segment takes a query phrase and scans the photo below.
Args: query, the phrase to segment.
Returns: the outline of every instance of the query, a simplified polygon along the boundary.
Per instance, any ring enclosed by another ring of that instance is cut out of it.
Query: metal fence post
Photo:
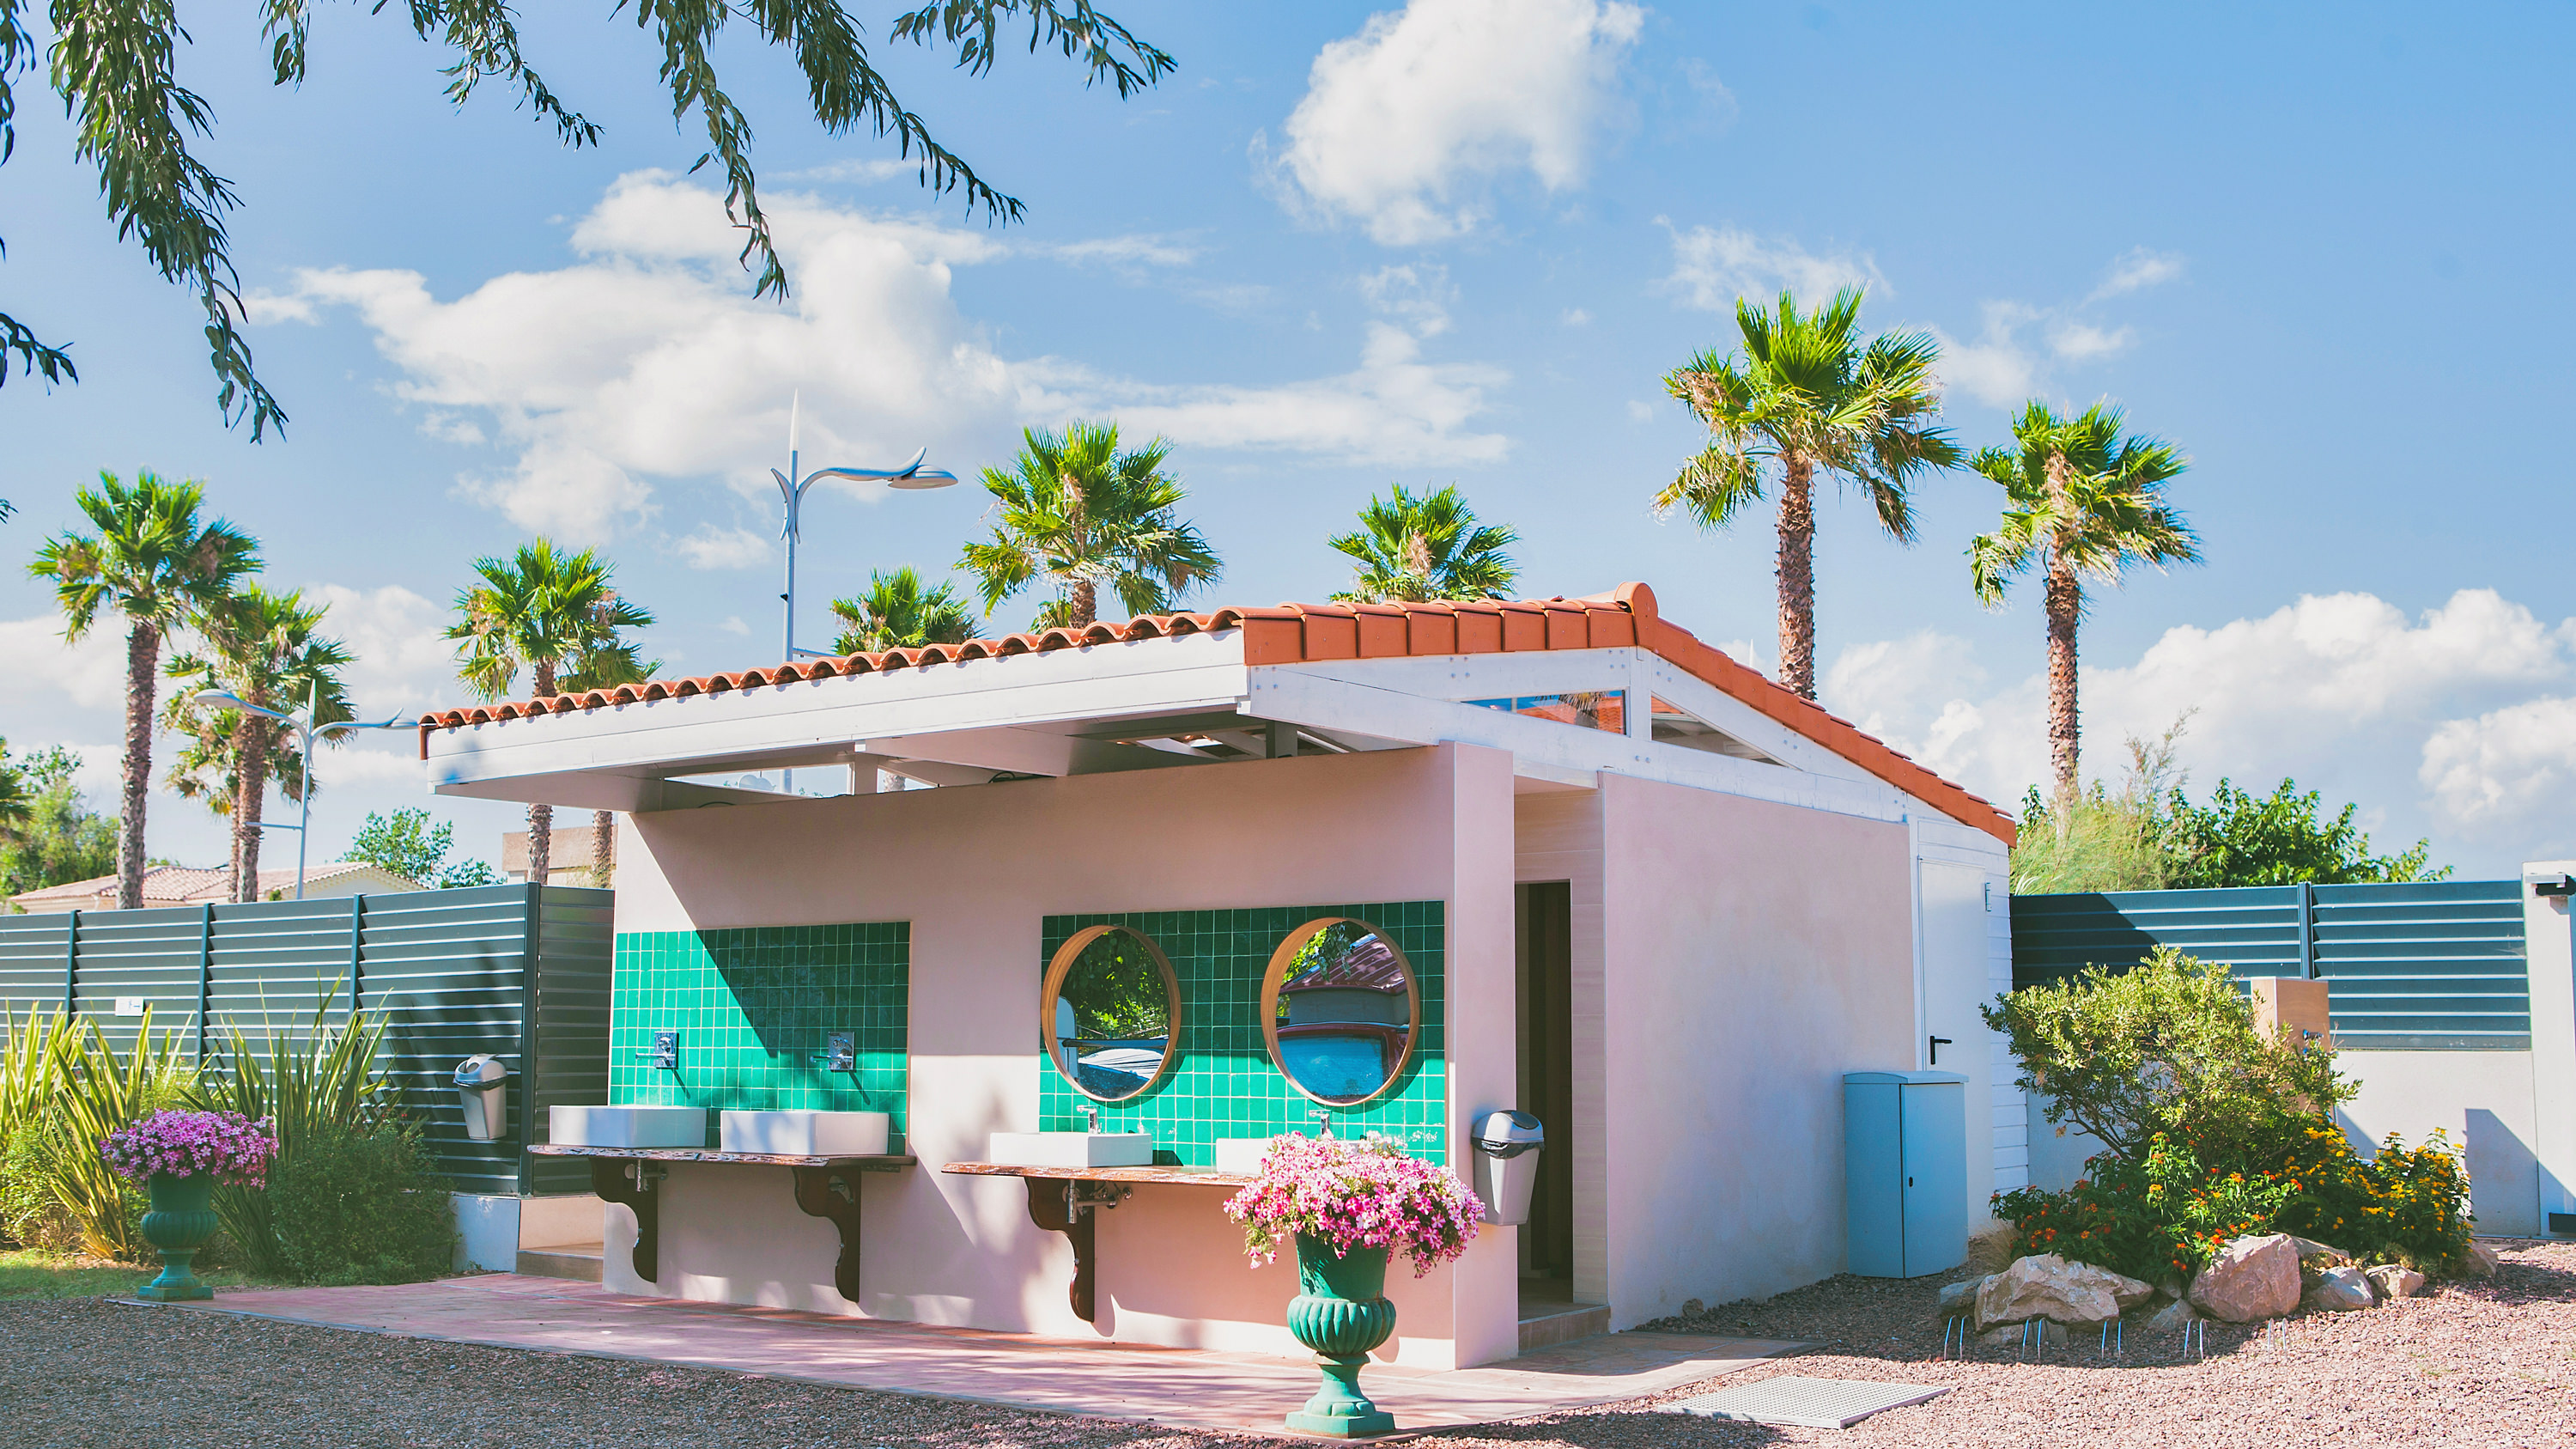
[[[544,885],[533,880],[527,884],[524,911],[520,1011],[518,1117],[518,1195],[533,1195],[533,1156],[525,1149],[535,1141],[536,1105],[538,1078],[538,1023],[541,934],[541,904]]]
[[[80,910],[76,908],[68,912],[66,947],[64,966],[64,1010],[66,1027],[76,1007],[76,991]]]
[[[2314,927],[2314,885],[2307,881],[2298,884],[2299,937],[2303,975],[2309,979],[2316,979],[2320,975],[2316,954]]]
[[[351,895],[349,963],[348,970],[350,985],[350,1007],[353,1014],[360,1008],[363,976],[363,918],[364,892]]]
[[[210,1022],[211,996],[212,940],[215,911],[214,902],[208,901],[202,905],[200,955],[197,988],[197,1036],[196,1063],[202,1069],[207,1055]]]

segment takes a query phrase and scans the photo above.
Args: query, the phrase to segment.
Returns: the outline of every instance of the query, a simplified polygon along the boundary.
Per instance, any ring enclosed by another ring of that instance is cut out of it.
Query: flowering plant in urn
[[[177,1177],[205,1176],[213,1180],[256,1188],[263,1186],[268,1165],[279,1149],[267,1118],[256,1123],[236,1112],[162,1110],[109,1134],[101,1143],[102,1156],[113,1171],[141,1185],[158,1175]]]
[[[1357,1376],[1373,1350],[1391,1336],[1397,1313],[1383,1291],[1388,1257],[1399,1248],[1412,1259],[1417,1277],[1464,1254],[1484,1208],[1475,1195],[1443,1168],[1406,1156],[1396,1144],[1375,1139],[1354,1143],[1290,1135],[1273,1139],[1255,1179],[1226,1204],[1227,1215],[1246,1226],[1246,1251],[1257,1267],[1273,1260],[1287,1241],[1295,1244],[1301,1293],[1288,1306],[1287,1325],[1299,1342],[1316,1352],[1324,1387],[1285,1423],[1293,1430],[1341,1438],[1387,1433],[1396,1423],[1358,1390]]]
[[[137,1290],[137,1296],[154,1302],[211,1298],[213,1290],[193,1275],[193,1255],[213,1236],[219,1223],[210,1201],[217,1181],[260,1188],[279,1147],[269,1119],[254,1122],[239,1113],[163,1109],[107,1135],[100,1143],[101,1155],[113,1171],[148,1188],[151,1204],[141,1223],[143,1237],[161,1251],[163,1269],[157,1278]]]
[[[1246,1225],[1246,1251],[1257,1266],[1273,1260],[1285,1244],[1303,1235],[1328,1241],[1337,1257],[1349,1257],[1353,1248],[1401,1249],[1412,1261],[1416,1278],[1460,1256],[1477,1231],[1484,1205],[1447,1170],[1404,1154],[1396,1144],[1374,1138],[1354,1143],[1289,1135],[1274,1139],[1264,1156],[1258,1177],[1225,1205],[1227,1216]]]

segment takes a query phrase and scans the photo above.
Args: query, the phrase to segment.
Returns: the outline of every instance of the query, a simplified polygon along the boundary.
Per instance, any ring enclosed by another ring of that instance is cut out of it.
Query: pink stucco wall
[[[911,921],[909,1144],[924,1166],[865,1185],[865,1313],[920,1321],[1066,1335],[1091,1335],[1064,1300],[1072,1259],[1064,1238],[1031,1225],[1019,1181],[942,1175],[939,1163],[985,1157],[989,1133],[1037,1128],[1036,987],[1043,916],[1079,912],[1210,909],[1361,899],[1447,900],[1451,1152],[1464,1152],[1471,1111],[1512,1105],[1512,800],[1509,756],[1469,746],[1431,748],[645,814],[629,821],[619,847],[619,932],[888,920]],[[1147,1187],[1099,1220],[1099,1287],[1107,1329],[1121,1340],[1299,1353],[1281,1324],[1294,1273],[1248,1270],[1213,1190]],[[663,1292],[849,1312],[832,1288],[832,1233],[754,1168],[675,1169],[662,1225]],[[1386,1357],[1431,1368],[1507,1357],[1517,1347],[1515,1245],[1508,1230],[1492,1230],[1461,1263],[1421,1281],[1390,1275],[1401,1321]],[[610,1284],[638,1291],[616,1246],[632,1237],[631,1215],[609,1208]]]
[[[1692,1296],[1710,1304],[1778,1292],[1840,1272],[1845,1259],[1840,1075],[1851,1070],[1914,1068],[1911,874],[1905,827],[1604,774],[1601,779],[1605,1039],[1606,1267],[1614,1329],[1674,1312]]]

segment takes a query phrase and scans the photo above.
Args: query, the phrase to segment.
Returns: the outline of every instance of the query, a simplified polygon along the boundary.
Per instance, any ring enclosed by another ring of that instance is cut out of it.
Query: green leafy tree
[[[81,757],[57,745],[6,765],[25,795],[26,811],[15,823],[0,831],[0,897],[111,875],[116,867],[118,843],[116,820],[93,813],[74,783]],[[0,743],[0,758],[5,758],[5,743]]]
[[[856,597],[833,600],[830,607],[843,625],[833,648],[841,654],[879,653],[895,649],[959,643],[973,637],[976,619],[967,602],[945,581],[928,588],[914,567],[902,566],[889,575],[871,570],[868,591]]]
[[[2054,800],[2071,806],[2079,789],[2078,630],[2086,609],[2085,582],[2114,583],[2132,566],[2198,562],[2201,556],[2194,532],[2164,495],[2164,485],[2189,466],[2179,450],[2156,438],[2123,435],[2124,413],[2103,401],[2070,420],[2034,399],[2014,424],[2014,447],[1982,449],[1970,466],[2005,489],[2006,504],[1998,530],[1976,537],[1967,549],[1974,588],[1990,607],[2000,604],[2010,579],[2036,566],[2043,574]]]
[[[111,223],[138,242],[161,277],[195,293],[227,422],[249,421],[255,439],[287,415],[254,374],[227,222],[239,197],[191,148],[213,132],[213,107],[176,80],[183,31],[175,5],[134,0],[53,0],[48,77],[73,123],[75,160],[97,168]],[[697,113],[707,142],[698,164],[719,163],[726,177],[728,216],[745,231],[744,262],[758,261],[757,295],[787,296],[788,281],[759,198],[748,119],[727,91],[715,60],[720,34],[737,18],[794,58],[816,119],[833,136],[865,128],[919,162],[921,183],[1003,223],[1021,218],[1022,203],[987,184],[969,162],[946,148],[895,93],[842,0],[651,0],[633,7],[634,24],[649,35],[677,121]],[[1054,49],[1125,98],[1173,69],[1174,60],[1084,0],[927,0],[897,12],[886,32],[891,40],[954,48],[957,66],[973,76],[988,72],[1006,44],[1004,29],[1026,25],[1028,50]],[[444,47],[448,97],[460,106],[486,82],[504,89],[570,148],[597,145],[602,130],[556,95],[524,57],[512,8],[489,0],[415,0],[396,10],[422,40]],[[312,0],[269,0],[259,7],[275,85],[300,87],[306,75]],[[14,146],[12,78],[35,68],[40,46],[19,0],[0,0],[0,163]],[[0,381],[10,362],[53,383],[78,380],[66,348],[41,341],[32,326],[0,313]]]
[[[1162,469],[1172,445],[1159,437],[1140,449],[1120,452],[1117,425],[1074,422],[1061,435],[1038,429],[1024,430],[1024,447],[1010,471],[987,467],[982,478],[1000,513],[991,540],[966,544],[960,566],[979,582],[984,612],[1041,578],[1060,592],[1037,613],[1033,628],[1080,626],[1095,622],[1099,588],[1107,584],[1131,616],[1169,612],[1181,595],[1218,577],[1222,563],[1202,536],[1176,513],[1186,490]]]
[[[2005,1034],[2021,1069],[2016,1085],[2044,1097],[2048,1122],[2071,1122],[2129,1160],[2143,1161],[2159,1133],[2192,1149],[2202,1162],[2282,1162],[2305,1142],[2308,1120],[2353,1096],[2359,1087],[2335,1073],[2332,1051],[2259,1031],[2249,998],[2234,985],[2227,968],[2160,946],[2138,965],[2120,971],[2093,966],[2069,980],[2016,991],[1981,1009],[1988,1028]]]
[[[2355,824],[2359,806],[2348,802],[2332,821],[2321,818],[2321,792],[2299,792],[2294,781],[2284,778],[2269,796],[2255,797],[2222,778],[2207,806],[2193,807],[2176,795],[2171,805],[2179,858],[2170,883],[2181,888],[2425,881],[2448,878],[2450,868],[2428,869],[2430,840],[2419,839],[2410,849],[2392,856],[2372,855],[2369,837]]]
[[[68,643],[84,638],[103,612],[114,611],[125,619],[127,663],[118,872],[118,908],[139,909],[147,860],[144,840],[159,656],[165,639],[222,608],[240,582],[259,567],[256,541],[226,521],[200,522],[204,486],[196,481],[170,483],[147,470],[129,487],[112,474],[102,473],[99,487],[81,489],[76,503],[97,530],[96,534],[66,533],[45,542],[29,571],[54,583]]]
[[[344,861],[371,864],[405,878],[442,888],[506,884],[502,874],[487,862],[471,857],[451,862],[448,858],[453,847],[453,822],[441,821],[432,827],[428,809],[416,807],[389,812],[370,812],[343,857]]]
[[[522,672],[529,674],[531,694],[540,699],[561,693],[567,681],[637,678],[649,671],[635,644],[620,631],[651,627],[655,616],[621,599],[611,584],[614,566],[588,550],[564,554],[543,538],[522,545],[511,558],[485,557],[474,564],[482,584],[459,591],[447,637],[460,642],[460,676],[487,700],[509,695]],[[545,883],[550,863],[551,806],[540,803],[528,807],[531,882]]]
[[[1858,327],[1862,290],[1848,287],[1821,308],[1803,313],[1784,291],[1773,314],[1739,298],[1735,313],[1741,347],[1730,353],[1705,351],[1668,375],[1665,386],[1710,430],[1710,441],[1655,498],[1657,510],[1685,509],[1704,529],[1724,529],[1775,486],[1778,492],[1776,576],[1781,683],[1811,701],[1816,696],[1813,563],[1815,475],[1821,470],[1865,490],[1882,527],[1902,544],[1916,539],[1909,487],[1924,471],[1957,465],[1962,455],[1947,433],[1932,424],[1941,404],[1935,375],[1938,343],[1927,333],[1886,333],[1864,340]]]
[[[1518,540],[1515,532],[1506,526],[1481,524],[1454,484],[1417,497],[1398,483],[1391,486],[1391,498],[1373,497],[1359,515],[1361,530],[1330,539],[1330,546],[1356,562],[1354,588],[1331,596],[1338,601],[1379,603],[1506,598],[1518,573],[1505,549]]]
[[[343,643],[318,633],[326,607],[305,605],[299,592],[275,594],[253,584],[244,586],[200,623],[206,648],[175,656],[164,669],[176,687],[165,713],[165,724],[191,740],[169,773],[169,784],[184,797],[202,799],[232,823],[231,868],[236,902],[256,901],[266,788],[273,773],[287,801],[300,802],[313,784],[294,733],[281,723],[247,711],[197,703],[193,695],[206,689],[228,693],[254,706],[299,713],[310,710],[316,726],[354,719],[340,672],[353,660]],[[336,744],[347,737],[340,731],[326,738]]]

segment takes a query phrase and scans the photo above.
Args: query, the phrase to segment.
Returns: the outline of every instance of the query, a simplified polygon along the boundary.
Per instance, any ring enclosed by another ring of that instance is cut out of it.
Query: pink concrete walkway
[[[405,1286],[225,1291],[214,1301],[185,1307],[428,1339],[649,1361],[1047,1410],[1226,1430],[1280,1433],[1280,1417],[1313,1393],[1318,1376],[1306,1362],[1271,1357],[1087,1342],[614,1294],[592,1284],[490,1273]],[[1486,1423],[1632,1398],[1735,1372],[1799,1344],[1690,1335],[1623,1333],[1578,1341],[1481,1369],[1442,1373],[1375,1365],[1364,1374],[1364,1387],[1409,1430]]]

